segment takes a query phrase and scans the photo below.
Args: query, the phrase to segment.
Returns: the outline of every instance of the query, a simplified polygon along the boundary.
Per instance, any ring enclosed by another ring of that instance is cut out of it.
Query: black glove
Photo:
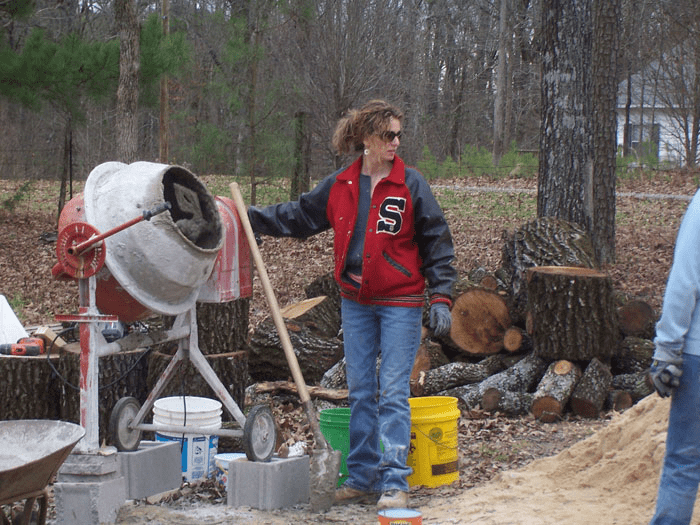
[[[436,337],[441,337],[446,336],[450,333],[451,323],[451,314],[447,304],[443,302],[436,302],[431,305],[430,312],[430,327]]]
[[[661,361],[655,359],[650,367],[649,376],[658,395],[663,398],[670,396],[679,385],[682,372],[680,366],[669,362]]]

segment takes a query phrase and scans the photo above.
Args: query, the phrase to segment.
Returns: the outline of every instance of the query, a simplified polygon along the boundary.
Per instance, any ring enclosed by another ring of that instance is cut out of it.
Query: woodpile
[[[652,357],[656,312],[641,299],[622,301],[609,276],[596,267],[590,240],[580,226],[550,217],[530,222],[514,232],[505,234],[501,267],[492,272],[477,267],[455,283],[451,333],[445,338],[433,338],[426,327],[410,381],[412,396],[455,396],[465,410],[481,409],[516,416],[531,414],[542,422],[554,422],[570,414],[594,419],[607,410],[624,410],[653,391],[646,376]],[[318,278],[307,290],[308,299],[319,296],[316,301],[306,301],[288,309],[287,323],[300,333],[298,353],[305,376],[318,380],[318,397],[344,404],[347,391],[340,329],[338,292],[330,274]],[[274,342],[267,322],[261,322],[251,338],[251,370],[266,370],[268,385],[250,391],[290,391],[285,363],[272,363]],[[429,325],[427,299],[423,325]],[[329,308],[334,314],[327,323]]]

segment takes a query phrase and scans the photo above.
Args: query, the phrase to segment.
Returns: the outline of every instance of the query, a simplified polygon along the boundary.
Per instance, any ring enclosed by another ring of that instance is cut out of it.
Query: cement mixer
[[[99,451],[98,388],[98,360],[100,356],[166,342],[178,342],[178,349],[142,406],[135,398],[125,397],[117,402],[111,414],[109,434],[115,446],[122,451],[137,450],[143,431],[187,433],[197,432],[197,428],[143,423],[156,400],[184,362],[189,360],[211,387],[241,428],[208,430],[210,434],[242,438],[247,458],[253,461],[268,461],[273,454],[276,438],[274,419],[268,407],[254,407],[246,417],[206,360],[198,347],[196,302],[219,303],[250,296],[252,292],[252,266],[250,252],[233,201],[224,197],[214,197],[199,178],[183,167],[146,162],[129,163],[107,162],[96,167],[88,177],[83,194],[69,201],[61,213],[56,251],[58,262],[51,271],[55,278],[78,280],[79,314],[57,316],[57,321],[78,323],[80,328],[80,422],[86,433],[75,449],[83,454]],[[149,317],[155,313],[175,317],[172,327],[148,333],[132,333],[108,344],[99,328],[101,322],[131,322]]]

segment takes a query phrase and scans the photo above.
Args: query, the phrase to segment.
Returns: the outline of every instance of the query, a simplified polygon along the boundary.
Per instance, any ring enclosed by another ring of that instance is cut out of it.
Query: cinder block
[[[116,477],[112,479],[90,482],[54,482],[54,496],[56,504],[56,525],[93,525],[112,523],[116,521],[119,509],[125,502],[125,489],[124,478]]]
[[[182,482],[181,455],[179,443],[174,441],[163,442],[157,441],[141,441],[138,450],[129,452],[119,452],[121,463],[121,472],[125,480],[126,494],[126,499],[140,499],[181,487]]]
[[[240,460],[229,463],[227,495],[227,502],[229,506],[247,506],[262,510],[272,510],[309,502],[309,456],[286,458],[281,458],[274,456],[270,462],[253,462],[246,460]]]

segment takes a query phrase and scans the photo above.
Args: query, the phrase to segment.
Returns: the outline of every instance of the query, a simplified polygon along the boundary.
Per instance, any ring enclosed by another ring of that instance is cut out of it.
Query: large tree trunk
[[[527,273],[530,268],[537,266],[576,266],[592,268],[596,265],[590,237],[579,225],[563,220],[550,217],[543,217],[527,223],[510,234],[504,232],[503,241],[501,266],[503,273],[510,276],[508,293],[511,299],[510,311],[514,323],[521,323],[525,318],[528,300],[527,293]]]
[[[60,406],[62,394],[67,388],[54,373],[51,366],[58,367],[59,359],[58,355],[50,356],[51,364],[46,356],[16,356],[0,355],[0,400],[0,420],[37,419],[60,419]]]
[[[529,269],[527,290],[528,296],[528,326],[532,336],[534,351],[543,358],[553,360],[564,359],[578,361],[587,361],[595,357],[607,360],[612,356],[618,344],[619,332],[613,294],[612,281],[606,274],[586,268],[552,267],[537,267]]]
[[[116,137],[117,155],[117,160],[129,164],[138,160],[138,110],[140,55],[140,34],[138,20],[136,16],[136,8],[134,0],[115,0],[114,6],[115,12],[115,20],[120,42],[119,85],[117,91]]]
[[[198,344],[203,354],[208,355],[236,352],[247,348],[249,313],[250,298],[242,298],[224,303],[197,303],[196,308],[198,331]]]
[[[115,404],[121,397],[133,397],[143,404],[148,394],[148,351],[142,348],[138,349],[106,355],[99,358],[98,371],[99,403],[99,442],[106,440],[110,415]],[[80,344],[68,344],[62,350],[58,371],[69,384],[78,387],[80,379]],[[80,422],[80,391],[65,385],[61,401],[61,419],[78,423]]]

